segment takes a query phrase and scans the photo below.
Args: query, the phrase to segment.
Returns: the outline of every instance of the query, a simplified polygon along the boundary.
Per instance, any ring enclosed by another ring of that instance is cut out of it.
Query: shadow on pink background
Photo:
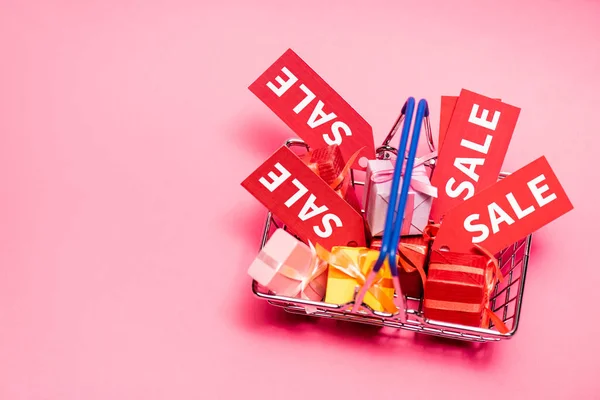
[[[389,1],[217,2],[179,0],[66,2],[61,0],[24,2],[0,1],[0,340],[0,400],[37,399],[307,399],[398,399],[599,399],[600,324],[594,319],[600,273],[594,260],[598,195],[593,185],[599,176],[594,164],[600,143],[594,120],[600,106],[600,52],[599,3],[595,1]],[[436,133],[441,94],[458,94],[463,87],[518,105],[522,111],[504,167],[510,172],[545,154],[576,209],[535,234],[519,333],[510,341],[483,347],[352,324],[290,315],[253,297],[246,270],[257,251],[266,210],[240,186],[240,182],[293,133],[247,90],[248,85],[290,46],[297,52],[373,126],[377,143],[382,141],[407,96],[428,98]]]

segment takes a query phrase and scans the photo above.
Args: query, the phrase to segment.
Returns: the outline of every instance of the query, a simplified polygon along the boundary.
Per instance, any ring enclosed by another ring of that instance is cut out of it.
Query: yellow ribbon
[[[342,251],[331,253],[317,243],[316,252],[319,258],[327,262],[329,266],[341,272],[357,281],[361,287],[366,283],[366,277],[362,272],[359,266],[365,262],[365,257],[369,249],[366,248],[359,250],[359,255],[356,262]],[[385,311],[391,313],[397,313],[397,308],[392,300],[381,288],[393,288],[393,281],[389,278],[380,277],[374,283],[368,291],[382,306]],[[371,270],[372,266],[368,268]]]

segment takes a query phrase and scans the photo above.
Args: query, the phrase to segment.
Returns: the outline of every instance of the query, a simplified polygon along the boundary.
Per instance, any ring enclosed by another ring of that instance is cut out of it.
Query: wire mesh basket
[[[289,313],[309,315],[315,317],[319,317],[401,329],[443,337],[474,342],[492,342],[510,338],[516,333],[519,322],[532,235],[529,236],[509,246],[496,255],[505,280],[497,284],[490,298],[490,308],[505,324],[510,331],[503,334],[490,325],[487,329],[449,323],[427,319],[423,317],[423,298],[406,297],[406,322],[402,322],[397,315],[365,308],[355,313],[351,312],[354,302],[341,305],[276,295],[253,280],[252,289],[256,296],[267,301],[272,305],[282,308]],[[260,246],[261,250],[276,228],[287,228],[269,212],[266,218]],[[388,144],[390,140],[387,139],[377,152],[378,158],[388,158],[396,154],[396,150]],[[291,139],[286,142],[287,147],[308,150],[308,146],[300,139]],[[360,181],[352,172],[352,183],[357,188],[364,186],[364,182]],[[427,166],[433,169],[435,160]],[[502,172],[501,177],[508,175]]]

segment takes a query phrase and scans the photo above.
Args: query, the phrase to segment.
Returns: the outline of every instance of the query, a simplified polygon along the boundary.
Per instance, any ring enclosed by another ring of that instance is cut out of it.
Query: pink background
[[[510,399],[600,399],[600,323],[596,320],[600,269],[591,253],[597,246],[598,193],[591,184],[599,178],[594,163],[600,142],[595,121],[600,105],[600,3],[596,1],[321,1],[199,1],[0,1],[0,399],[180,399],[303,398],[376,399],[411,398]],[[407,95],[429,98],[437,132],[440,96],[468,88],[523,108],[504,169],[512,170],[546,154],[575,206],[575,210],[535,234],[520,332],[510,341],[480,348],[404,333],[398,335],[352,324],[309,320],[288,315],[252,297],[246,269],[256,253],[265,210],[238,184],[291,133],[246,87],[290,46],[294,49],[369,121],[381,142]]]

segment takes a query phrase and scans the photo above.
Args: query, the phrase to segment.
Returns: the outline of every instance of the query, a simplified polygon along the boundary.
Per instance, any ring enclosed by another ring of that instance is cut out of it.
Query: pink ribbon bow
[[[414,178],[417,177],[427,177],[426,171],[422,168],[418,168],[428,161],[437,157],[437,151],[415,160],[410,187],[416,191],[437,199],[437,188]],[[393,178],[394,168],[374,172],[371,176],[371,181],[376,184],[391,181]],[[404,175],[405,171],[401,174]]]
[[[416,159],[413,169],[410,187],[415,191],[434,198],[437,198],[437,188],[416,178],[419,177],[428,177],[425,168],[418,168],[427,162],[437,157],[437,150],[429,154],[420,158]],[[370,179],[373,183],[377,184],[391,181],[393,178],[394,168],[373,172]],[[414,208],[414,196],[409,196],[405,213],[405,221],[412,221],[412,219]],[[406,235],[409,233],[411,224],[403,223],[401,235]],[[369,183],[367,190],[370,190],[371,185]],[[365,198],[369,199],[369,192]],[[402,175],[404,176],[405,171],[402,171]]]

